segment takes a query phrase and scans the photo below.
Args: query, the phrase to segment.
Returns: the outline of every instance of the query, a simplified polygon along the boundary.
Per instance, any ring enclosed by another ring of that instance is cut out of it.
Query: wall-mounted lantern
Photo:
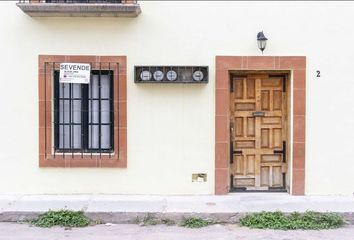
[[[265,50],[267,41],[268,40],[265,36],[263,32],[263,31],[262,31],[257,34],[257,38],[258,48],[262,51],[262,55],[264,50]]]

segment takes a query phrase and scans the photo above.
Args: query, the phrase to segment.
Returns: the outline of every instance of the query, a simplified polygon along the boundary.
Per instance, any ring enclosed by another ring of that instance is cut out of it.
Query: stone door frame
[[[215,118],[215,194],[220,195],[229,193],[229,118],[229,109],[230,105],[229,98],[230,71],[235,71],[239,70],[248,71],[268,71],[272,70],[281,71],[289,71],[291,76],[291,85],[290,94],[292,99],[291,112],[291,124],[290,126],[292,134],[291,139],[292,154],[290,158],[289,164],[291,164],[290,171],[290,193],[293,195],[305,195],[305,125],[306,103],[306,56],[216,56],[216,67]]]

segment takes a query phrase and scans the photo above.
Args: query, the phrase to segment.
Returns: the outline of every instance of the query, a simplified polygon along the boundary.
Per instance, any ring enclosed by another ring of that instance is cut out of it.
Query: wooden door
[[[287,105],[286,82],[286,75],[257,75],[256,74],[244,76],[234,76],[231,80],[231,99],[230,139],[230,155],[231,188],[243,190],[268,190],[280,188],[285,188],[285,176],[287,169],[286,157],[287,139]]]

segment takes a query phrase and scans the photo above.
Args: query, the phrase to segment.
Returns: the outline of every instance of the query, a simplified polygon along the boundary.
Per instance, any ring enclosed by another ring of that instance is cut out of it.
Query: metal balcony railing
[[[67,4],[74,3],[84,3],[93,4],[104,3],[115,4],[113,3],[122,4],[136,4],[137,2],[137,0],[19,0],[19,3],[69,3]]]
[[[137,17],[141,12],[140,6],[137,2],[137,0],[20,0],[17,4],[18,7],[27,14],[33,17]]]

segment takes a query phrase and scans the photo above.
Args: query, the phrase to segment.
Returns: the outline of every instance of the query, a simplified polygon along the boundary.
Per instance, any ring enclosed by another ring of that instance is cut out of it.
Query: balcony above
[[[27,14],[32,17],[137,17],[141,12],[140,6],[136,0],[21,0],[16,4],[21,10]]]

